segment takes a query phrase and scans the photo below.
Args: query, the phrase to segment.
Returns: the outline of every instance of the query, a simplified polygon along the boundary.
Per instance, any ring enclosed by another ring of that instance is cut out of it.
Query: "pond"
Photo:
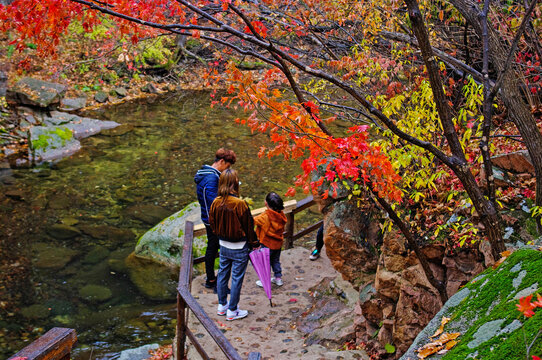
[[[241,195],[254,199],[253,208],[260,207],[267,192],[276,191],[283,195],[299,170],[299,164],[279,158],[257,158],[260,146],[269,142],[265,135],[251,133],[248,128],[235,124],[232,120],[240,115],[229,109],[209,106],[209,93],[191,91],[159,99],[127,103],[101,109],[87,116],[120,122],[122,127],[107,134],[101,134],[82,140],[83,149],[76,154],[53,165],[30,169],[13,169],[11,175],[3,179],[4,191],[12,193],[0,202],[0,218],[4,223],[1,234],[9,239],[10,249],[0,249],[0,261],[9,262],[14,274],[19,270],[28,272],[28,276],[15,277],[13,282],[6,281],[8,288],[0,290],[9,300],[18,302],[17,312],[7,313],[0,308],[0,359],[8,357],[54,326],[75,328],[78,334],[78,344],[73,355],[75,359],[110,359],[118,357],[119,351],[151,343],[171,342],[175,329],[175,303],[149,300],[138,291],[121,267],[125,257],[133,251],[137,239],[167,214],[175,213],[196,199],[193,176],[203,163],[211,164],[216,148],[223,147],[234,149],[238,158],[234,167],[240,172]],[[97,285],[107,293],[104,301],[91,301],[83,292],[89,285]],[[136,210],[146,209],[145,215]]]

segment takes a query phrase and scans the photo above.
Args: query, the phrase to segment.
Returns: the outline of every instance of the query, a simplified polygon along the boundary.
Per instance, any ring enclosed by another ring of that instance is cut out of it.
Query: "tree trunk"
[[[524,87],[523,76],[512,65],[504,75],[500,96],[508,109],[512,120],[520,133],[529,153],[535,170],[536,180],[536,206],[542,206],[542,135],[536,124],[534,117],[526,100],[527,94],[521,93]],[[489,27],[489,55],[492,62],[497,71],[502,72],[506,65],[506,59],[509,52],[498,33],[493,28]],[[451,0],[452,5],[464,16],[469,24],[473,26],[478,36],[482,37],[482,25],[478,16],[480,11],[478,3],[468,0]]]
[[[481,189],[478,185],[470,170],[470,166],[466,160],[459,138],[455,130],[449,105],[443,90],[443,85],[440,76],[437,62],[432,50],[425,25],[418,4],[416,0],[405,0],[412,25],[413,31],[417,39],[422,56],[428,72],[430,82],[440,121],[444,130],[445,135],[452,154],[450,167],[458,177],[468,194],[485,227],[485,234],[491,245],[491,251],[493,259],[487,259],[486,263],[491,263],[500,257],[500,253],[504,251],[505,247],[501,232],[500,219],[495,207],[489,200],[485,198]]]

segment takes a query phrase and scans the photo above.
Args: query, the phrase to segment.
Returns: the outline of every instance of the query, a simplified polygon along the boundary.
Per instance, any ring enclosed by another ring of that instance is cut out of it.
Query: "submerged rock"
[[[112,293],[110,289],[104,286],[96,285],[87,285],[79,290],[79,296],[84,300],[91,303],[97,303],[106,301],[112,297]]]
[[[151,204],[138,204],[133,206],[129,207],[125,210],[128,216],[142,221],[148,224],[153,225],[157,224],[158,222],[171,214],[172,213],[163,207]]]
[[[110,252],[105,247],[101,246],[96,246],[89,252],[87,254],[83,259],[83,263],[94,264],[96,264],[108,257]]]
[[[78,251],[61,246],[55,246],[45,243],[36,243],[32,245],[32,250],[36,253],[34,265],[38,268],[59,270],[65,267],[72,259],[76,257],[79,253]]]
[[[176,296],[178,269],[168,268],[155,262],[148,260],[139,258],[133,253],[125,259],[125,263],[130,279],[136,286],[143,295],[152,300],[174,300]]]
[[[49,227],[46,230],[48,234],[57,239],[68,239],[81,235],[81,232],[76,228],[68,225],[62,224],[54,224]]]
[[[47,306],[39,304],[35,304],[28,307],[24,308],[21,309],[21,314],[25,317],[29,319],[41,319],[46,318],[48,317],[50,312]]]

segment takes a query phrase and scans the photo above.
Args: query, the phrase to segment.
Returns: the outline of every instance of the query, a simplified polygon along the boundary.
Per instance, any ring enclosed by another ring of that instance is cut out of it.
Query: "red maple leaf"
[[[531,303],[536,307],[538,307],[542,308],[542,296],[539,294],[537,294],[537,301]]]
[[[522,312],[526,317],[531,317],[535,314],[533,310],[536,306],[535,305],[531,303],[532,295],[528,295],[530,296],[520,298],[519,303],[520,304],[516,304],[518,311]]]

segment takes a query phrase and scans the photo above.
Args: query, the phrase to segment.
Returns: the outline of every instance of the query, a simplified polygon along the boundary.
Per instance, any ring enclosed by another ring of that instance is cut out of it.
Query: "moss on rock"
[[[450,322],[445,326],[444,331],[448,333],[459,332],[458,344],[445,354],[432,356],[431,359],[461,360],[469,358],[489,360],[516,359],[526,359],[526,350],[542,327],[542,310],[535,311],[534,317],[527,318],[517,310],[518,298],[539,292],[542,285],[542,253],[534,250],[519,250],[510,255],[506,261],[496,269],[489,268],[465,286],[465,288],[452,297],[430,323],[418,336],[411,347],[400,359],[417,358],[414,351],[430,341],[429,337],[438,327],[444,316],[451,318]],[[542,338],[537,338],[529,354],[534,355],[542,355]]]

